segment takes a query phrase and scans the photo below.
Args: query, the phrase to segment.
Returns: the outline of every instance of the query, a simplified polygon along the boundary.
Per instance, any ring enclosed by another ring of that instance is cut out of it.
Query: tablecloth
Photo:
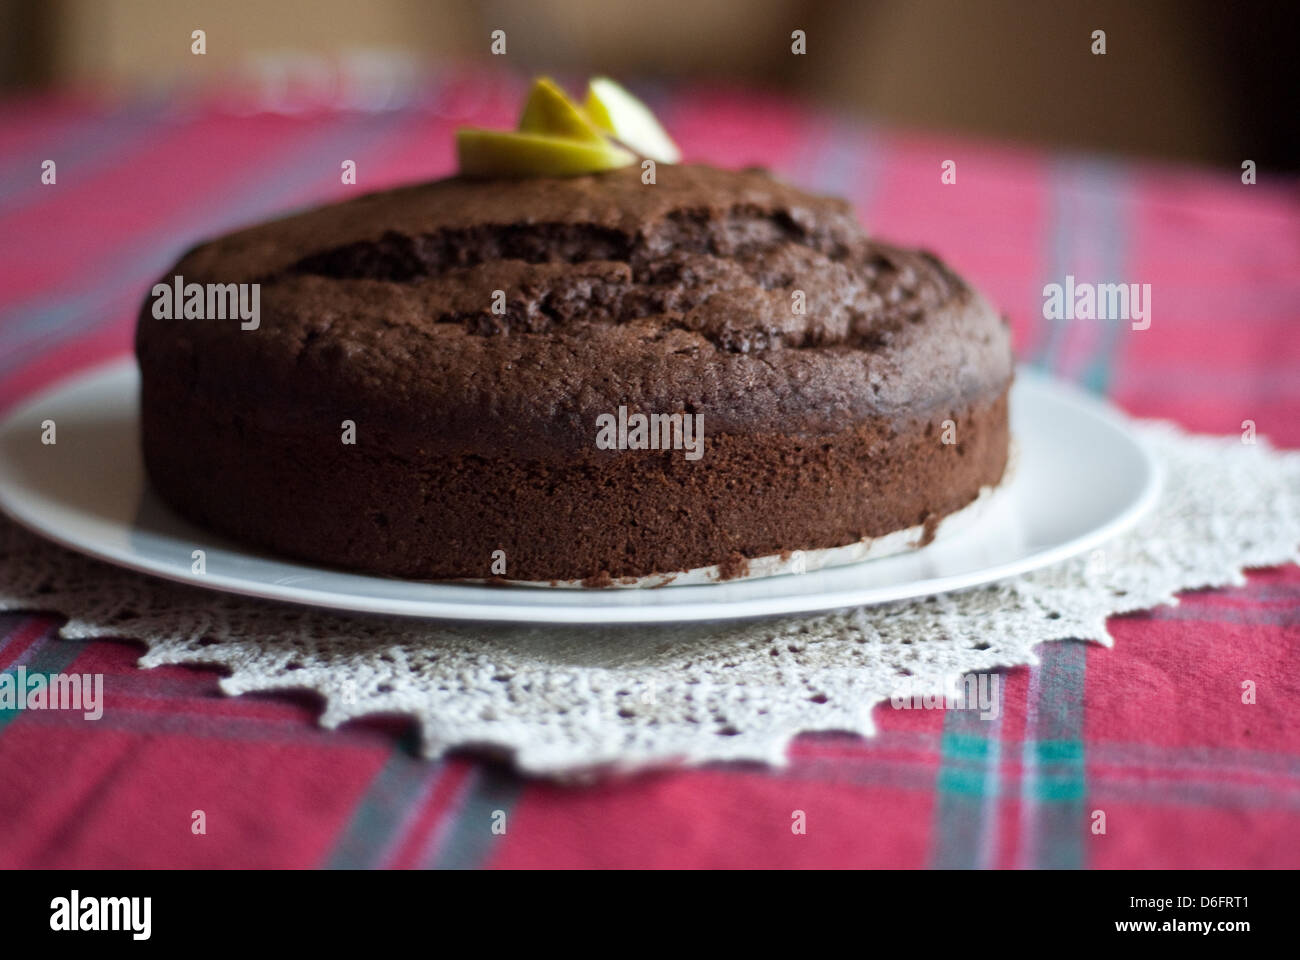
[[[409,726],[399,719],[353,723],[331,733],[315,727],[316,703],[293,695],[221,697],[212,670],[135,667],[139,648],[108,637],[88,643],[59,640],[54,612],[0,614],[0,669],[105,674],[105,711],[96,722],[61,711],[0,711],[0,867],[1300,867],[1300,737],[1290,709],[1300,696],[1300,569],[1253,571],[1246,587],[1188,593],[1179,606],[1113,619],[1114,650],[1069,641],[1043,646],[1040,665],[1007,672],[1002,722],[983,725],[965,712],[876,709],[877,738],[820,734],[799,738],[784,769],[725,766],[637,775],[583,786],[521,780],[501,764],[466,756],[435,763],[416,758]],[[650,98],[689,159],[729,166],[764,164],[803,186],[848,197],[873,232],[938,251],[1008,313],[1021,359],[1107,396],[1134,415],[1166,417],[1197,431],[1239,435],[1245,420],[1282,447],[1300,447],[1300,197],[1295,180],[1265,167],[1248,186],[1237,167],[1186,169],[874,126],[778,96],[725,89],[651,89]],[[0,406],[63,376],[129,351],[135,313],[149,286],[182,250],[205,236],[285,210],[452,171],[455,124],[512,125],[521,83],[448,70],[403,108],[368,113],[314,108],[275,113],[220,94],[112,102],[84,94],[45,95],[0,103]],[[1126,321],[1044,320],[1044,284],[1077,281],[1151,284],[1151,328],[1137,331]],[[340,183],[342,161],[356,161],[357,187]],[[1256,682],[1256,703],[1242,702],[1244,679]],[[55,183],[42,183],[43,161],[55,160]],[[205,811],[206,834],[191,830],[195,810]],[[949,159],[957,182],[941,182]]]

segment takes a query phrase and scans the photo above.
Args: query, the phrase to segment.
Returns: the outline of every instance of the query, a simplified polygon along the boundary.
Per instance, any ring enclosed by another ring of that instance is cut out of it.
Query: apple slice
[[[678,163],[681,156],[678,148],[646,105],[613,80],[603,77],[591,78],[584,107],[587,113],[597,126],[609,132],[619,141],[640,155],[659,162]]]
[[[540,77],[534,83],[518,124],[518,130],[522,132],[570,138],[586,141],[604,141],[605,135],[579,107],[571,101],[560,87],[548,77]]]
[[[471,128],[460,128],[456,134],[460,174],[470,177],[574,176],[619,168],[634,163],[637,159],[632,153],[605,139],[590,141],[532,133]]]

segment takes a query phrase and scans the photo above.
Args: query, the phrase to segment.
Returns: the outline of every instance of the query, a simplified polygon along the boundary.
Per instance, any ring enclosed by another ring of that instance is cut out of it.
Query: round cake
[[[919,526],[918,542],[1004,476],[1009,444],[1007,398],[1013,368],[1008,326],[986,301],[928,252],[900,249],[868,237],[845,201],[806,194],[759,171],[661,165],[651,185],[636,167],[570,178],[447,179],[359,197],[217,238],[190,251],[160,281],[141,309],[136,346],[142,377],[142,445],[149,478],[162,497],[191,520],[244,541],[301,560],[410,578],[580,581],[592,586],[709,567],[722,579],[746,573],[751,559],[844,546]]]

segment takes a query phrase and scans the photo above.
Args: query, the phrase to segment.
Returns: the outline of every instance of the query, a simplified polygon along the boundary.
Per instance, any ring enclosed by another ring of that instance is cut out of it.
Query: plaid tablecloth
[[[1245,588],[1188,593],[1181,606],[1112,620],[1113,651],[1070,641],[1043,647],[1041,667],[1009,671],[1001,719],[991,725],[963,712],[877,709],[878,738],[817,735],[798,740],[785,770],[725,767],[640,776],[585,788],[526,781],[477,760],[420,761],[401,722],[358,723],[329,734],[314,726],[314,703],[289,696],[221,697],[212,671],[135,668],[138,647],[108,638],[87,643],[57,640],[58,617],[43,613],[0,615],[0,670],[104,672],[106,703],[101,721],[57,711],[0,712],[0,866],[526,867],[531,866],[1125,867],[1300,866],[1300,736],[1291,706],[1300,700],[1300,569],[1253,572]],[[1245,419],[1282,446],[1300,446],[1300,199],[1296,182],[1264,168],[1250,187],[1236,167],[1189,171],[867,127],[786,101],[727,92],[658,93],[654,102],[690,157],[722,165],[767,164],[802,185],[847,196],[876,233],[938,250],[1010,315],[1021,357],[1108,396],[1135,415],[1167,417],[1199,431],[1238,434]],[[449,73],[408,109],[373,114],[309,110],[293,115],[251,111],[229,99],[106,104],[82,97],[47,97],[0,104],[0,404],[7,405],[47,381],[128,351],[135,311],[149,284],[196,239],[287,209],[451,171],[454,124],[511,125],[520,83]],[[1043,320],[1043,284],[1077,280],[1152,284],[1152,327],[1136,332],[1125,322]],[[340,184],[340,163],[357,161],[359,187]],[[1241,679],[1257,680],[1258,703],[1241,703]],[[1106,835],[1090,832],[1092,810],[1106,811]],[[190,832],[194,809],[206,811],[207,835]],[[57,183],[41,184],[42,161],[56,161]],[[807,834],[792,833],[792,810],[806,812]],[[506,834],[489,829],[494,810],[507,811]],[[957,183],[941,184],[943,161],[955,160]]]

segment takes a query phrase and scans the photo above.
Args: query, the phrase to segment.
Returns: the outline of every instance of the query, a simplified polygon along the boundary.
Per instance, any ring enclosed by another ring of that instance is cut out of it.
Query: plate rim
[[[1123,412],[1075,385],[1018,363],[1012,390],[1027,381],[1110,427],[1136,450],[1145,473],[1143,491],[1111,520],[1071,540],[1032,551],[1014,560],[962,573],[917,580],[902,585],[728,600],[685,600],[680,603],[602,605],[563,603],[504,606],[490,602],[503,591],[534,591],[542,588],[428,582],[429,587],[458,587],[485,593],[476,604],[459,600],[371,597],[319,588],[303,589],[279,582],[261,582],[209,570],[200,577],[164,563],[68,537],[24,515],[18,497],[13,499],[4,466],[0,463],[0,512],[28,531],[64,548],[121,568],[189,586],[334,612],[364,613],[453,622],[585,626],[716,622],[814,614],[942,594],[1006,580],[1087,552],[1130,529],[1154,506],[1163,487],[1163,468]],[[16,400],[0,413],[0,433],[8,433],[14,421],[58,396],[98,378],[109,379],[137,366],[129,352],[71,372]],[[416,582],[318,566],[248,550],[245,556],[260,556],[314,573],[339,574],[385,581]],[[675,588],[693,590],[727,587],[742,580]],[[595,591],[565,591],[570,596],[591,597]],[[888,563],[892,557],[859,562]],[[640,591],[608,591],[624,595]]]

